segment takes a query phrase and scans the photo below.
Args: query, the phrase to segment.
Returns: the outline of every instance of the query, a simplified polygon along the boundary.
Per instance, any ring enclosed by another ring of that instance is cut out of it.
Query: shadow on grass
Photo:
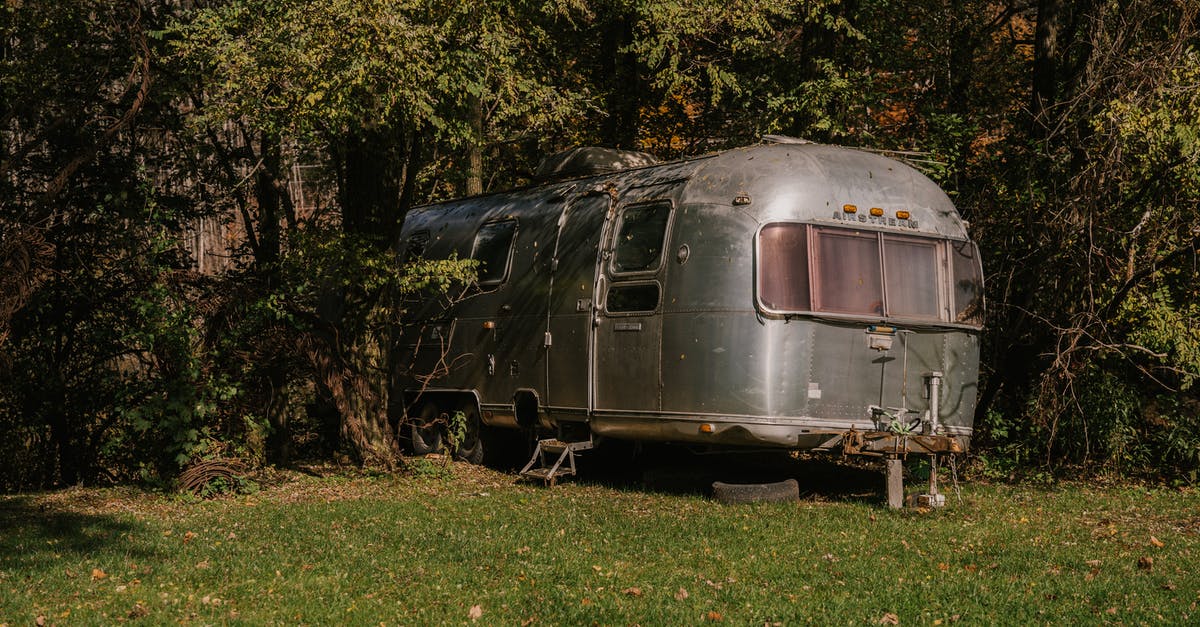
[[[633,445],[612,442],[578,457],[579,481],[623,489],[645,490],[662,493],[711,495],[713,482],[740,483],[765,483],[796,479],[801,499],[879,503],[883,498],[884,483],[881,464],[849,463],[836,456],[815,455],[795,458],[785,452],[763,451],[743,452],[695,453],[682,446],[648,445],[635,454]]]
[[[145,542],[146,528],[135,521],[123,520],[108,514],[96,514],[64,509],[41,502],[35,497],[14,496],[0,498],[0,570],[17,569],[39,570],[59,561],[61,557],[87,557],[102,553],[117,551],[124,555],[140,559],[154,555],[155,551]]]

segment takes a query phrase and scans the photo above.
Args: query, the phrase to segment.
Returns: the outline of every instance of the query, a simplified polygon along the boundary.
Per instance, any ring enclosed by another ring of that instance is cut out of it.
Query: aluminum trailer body
[[[478,292],[404,336],[395,393],[403,395],[410,416],[431,416],[463,408],[471,421],[497,427],[573,430],[611,438],[721,446],[837,450],[868,454],[964,452],[972,434],[979,365],[982,282],[979,254],[952,202],[934,182],[905,164],[865,150],[798,142],[762,144],[699,157],[435,204],[411,210],[403,226],[400,249],[429,258],[475,257],[481,261]]]

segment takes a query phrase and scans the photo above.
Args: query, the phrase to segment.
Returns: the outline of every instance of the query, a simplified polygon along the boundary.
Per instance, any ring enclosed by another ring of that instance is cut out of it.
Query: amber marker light
[[[710,423],[704,423],[700,425],[699,430],[701,433],[710,434],[714,433],[714,425]]]
[[[884,215],[883,209],[878,207],[872,207],[869,211],[871,216],[879,217]]]
[[[909,219],[911,215],[909,211],[900,210],[896,212],[896,217],[899,219],[905,220]]]
[[[482,325],[484,329],[495,329],[496,325],[497,324],[493,321],[485,321]]]
[[[857,207],[852,204],[845,204],[842,208],[845,213],[853,214],[857,212]]]

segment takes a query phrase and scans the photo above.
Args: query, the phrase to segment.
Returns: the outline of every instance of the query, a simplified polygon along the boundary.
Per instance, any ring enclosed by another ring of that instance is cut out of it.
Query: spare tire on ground
[[[723,503],[731,504],[761,502],[776,502],[797,501],[799,497],[799,483],[794,479],[788,479],[783,481],[771,483],[743,484],[734,484],[717,481],[712,484],[713,495],[715,499]]]

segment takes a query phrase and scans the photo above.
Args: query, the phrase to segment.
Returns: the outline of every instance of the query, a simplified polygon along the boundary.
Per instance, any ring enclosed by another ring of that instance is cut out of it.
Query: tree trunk
[[[413,152],[414,141],[376,127],[349,133],[342,139],[340,148],[342,167],[339,184],[343,231],[350,235],[364,238],[382,248],[389,246],[397,235],[411,195],[409,191],[410,181],[416,170]]]
[[[1031,109],[1032,137],[1045,138],[1053,127],[1052,115],[1050,109],[1057,103],[1059,80],[1059,68],[1061,61],[1062,49],[1060,38],[1064,26],[1065,12],[1064,0],[1038,0],[1037,21],[1035,35],[1034,58],[1032,72],[1032,96]]]
[[[256,269],[268,292],[273,292],[280,284],[281,223],[284,201],[279,181],[283,180],[280,143],[276,137],[265,135],[260,138],[260,154],[261,164],[256,178],[257,224],[258,247],[255,260]],[[266,458],[269,463],[279,466],[286,466],[290,461],[291,435],[287,417],[287,374],[285,364],[274,361],[266,366],[267,370],[264,379],[266,403],[264,409],[270,430],[266,444]]]
[[[472,112],[471,110],[472,135],[471,142],[468,148],[468,163],[465,190],[465,194],[469,196],[483,194],[483,169],[482,150],[484,123],[482,101],[477,97],[471,97]]]
[[[353,447],[362,462],[393,467],[400,451],[388,417],[389,371],[387,338],[367,323],[379,303],[374,299],[387,298],[386,294],[355,294],[361,298],[347,299],[345,294],[331,288],[324,300],[328,304],[320,316],[330,323],[329,333],[322,333],[321,345],[312,347],[318,373],[340,415],[340,437]],[[341,202],[343,231],[351,238],[371,243],[377,250],[386,251],[394,245],[405,213],[412,202],[420,155],[420,133],[417,129],[408,134],[397,132],[398,125],[363,129],[345,136],[340,142],[339,194]]]
[[[602,84],[607,86],[607,115],[602,124],[601,132],[603,143],[613,148],[636,149],[640,119],[640,111],[644,92],[636,55],[624,49],[633,41],[633,27],[630,16],[622,12],[611,16],[603,32],[600,67]]]

